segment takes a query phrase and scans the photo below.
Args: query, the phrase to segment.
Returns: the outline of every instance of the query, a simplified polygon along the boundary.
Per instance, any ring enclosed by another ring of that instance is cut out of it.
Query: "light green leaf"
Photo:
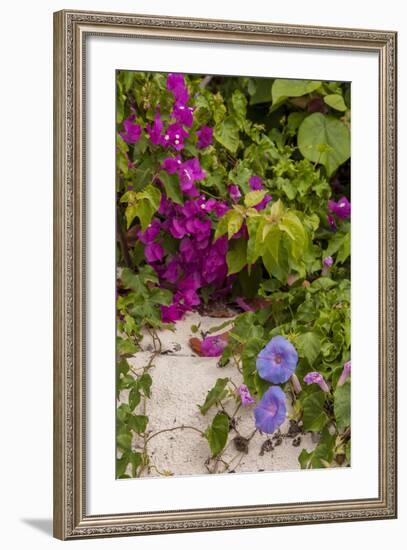
[[[288,97],[299,97],[308,94],[317,89],[321,86],[321,82],[319,81],[302,80],[290,79],[276,79],[273,84],[272,89],[272,99],[274,104]]]
[[[144,373],[138,380],[138,387],[143,390],[145,396],[149,398],[151,395],[151,391],[152,379],[149,373]]]
[[[240,238],[231,241],[228,252],[226,257],[228,268],[228,275],[232,274],[237,273],[243,269],[247,263],[247,242],[245,238]]]
[[[221,400],[227,393],[225,389],[228,382],[230,378],[218,378],[213,388],[209,391],[207,395],[204,404],[198,407],[204,416],[210,408]]]
[[[239,129],[235,122],[233,117],[228,116],[224,121],[217,125],[214,132],[214,136],[217,141],[232,153],[236,153],[239,143]]]
[[[303,407],[303,426],[305,431],[320,432],[329,420],[327,415],[324,411],[324,405],[326,396],[324,392],[318,388],[316,391],[314,391],[305,397],[302,403]]]
[[[146,429],[148,422],[148,417],[144,415],[134,415],[129,417],[127,421],[129,428],[135,431],[139,434],[144,433]]]
[[[209,444],[211,450],[212,456],[216,456],[222,451],[226,444],[228,436],[229,430],[229,417],[223,412],[219,412],[214,418],[212,424],[208,428],[205,434]]]
[[[317,468],[323,468],[330,467],[334,457],[335,436],[330,434],[326,427],[322,432],[320,441],[314,451],[309,452],[303,449],[298,458],[302,469]]]
[[[334,409],[337,425],[338,430],[343,430],[349,426],[350,426],[351,408],[351,385],[348,379],[342,386],[337,387],[334,393]]]
[[[159,180],[163,183],[166,195],[174,202],[178,204],[183,205],[183,197],[181,189],[180,189],[178,176],[175,174],[169,174],[162,170],[159,174]]]
[[[345,103],[342,95],[338,94],[329,94],[325,96],[324,97],[324,102],[329,106],[338,111],[342,111],[342,112],[347,110],[347,107]]]
[[[345,162],[350,156],[350,133],[348,128],[344,123],[333,117],[324,115],[320,113],[313,113],[302,122],[298,132],[298,147],[303,156],[309,160],[325,166],[328,176],[331,176],[339,166]]]
[[[244,198],[244,203],[247,208],[252,207],[260,203],[263,199],[267,193],[267,191],[265,190],[256,190],[258,191],[253,191],[248,193]]]
[[[159,189],[152,184],[150,184],[142,191],[136,195],[138,199],[147,199],[151,205],[155,212],[159,209],[161,199],[161,193]]]
[[[295,341],[295,347],[296,347],[300,357],[306,358],[311,367],[312,367],[320,352],[321,344],[320,339],[317,333],[313,332],[306,332],[298,336]]]
[[[233,235],[235,235],[240,229],[242,225],[244,220],[243,215],[239,212],[235,210],[231,210],[228,214],[228,238],[231,239]]]
[[[125,450],[131,450],[132,436],[130,433],[119,433],[117,436],[117,445],[121,448]]]

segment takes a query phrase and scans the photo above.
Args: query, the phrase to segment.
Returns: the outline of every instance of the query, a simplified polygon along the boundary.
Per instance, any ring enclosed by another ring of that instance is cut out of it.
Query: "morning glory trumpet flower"
[[[298,354],[292,343],[282,336],[275,336],[270,341],[260,352],[257,357],[256,363],[256,367],[260,377],[270,382],[279,384],[287,381],[295,371],[298,361]]]
[[[262,432],[271,434],[283,423],[286,417],[286,413],[285,394],[281,388],[277,386],[271,386],[266,392],[253,410],[255,417],[255,422],[256,428]]]

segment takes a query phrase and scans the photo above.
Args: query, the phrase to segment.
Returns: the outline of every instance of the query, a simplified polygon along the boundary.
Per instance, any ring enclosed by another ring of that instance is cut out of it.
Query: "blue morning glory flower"
[[[283,383],[287,381],[294,372],[296,368],[298,360],[298,355],[296,349],[288,340],[281,336],[275,336],[270,341],[260,352],[257,357],[256,363],[256,367],[261,378],[273,383]]]
[[[255,422],[256,428],[262,432],[271,434],[283,423],[286,417],[286,413],[285,394],[281,388],[277,386],[271,386],[265,393],[253,410],[255,417]]]

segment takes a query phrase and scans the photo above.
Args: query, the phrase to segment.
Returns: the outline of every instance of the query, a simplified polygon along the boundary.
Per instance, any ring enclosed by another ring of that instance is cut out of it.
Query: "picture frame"
[[[397,268],[396,131],[397,33],[389,31],[333,28],[126,14],[119,14],[64,10],[54,14],[54,536],[62,540],[82,538],[276,526],[395,518],[397,514],[397,351],[396,332],[397,328],[396,285]],[[209,505],[162,510],[160,506],[135,513],[133,509],[97,514],[88,512],[89,434],[87,420],[90,382],[87,375],[87,346],[88,338],[87,307],[89,288],[87,269],[89,254],[87,215],[92,198],[87,193],[87,142],[93,138],[87,134],[86,113],[87,40],[93,36],[105,36],[112,40],[143,39],[177,44],[182,47],[190,43],[210,43],[214,48],[230,44],[244,48],[256,47],[292,49],[299,52],[308,50],[369,53],[375,57],[379,77],[377,83],[378,107],[378,132],[375,138],[378,152],[378,192],[375,198],[378,231],[376,240],[378,249],[377,268],[378,289],[374,299],[378,307],[377,330],[378,376],[375,382],[377,389],[377,496],[301,502],[300,497],[284,503],[254,503],[236,506]]]

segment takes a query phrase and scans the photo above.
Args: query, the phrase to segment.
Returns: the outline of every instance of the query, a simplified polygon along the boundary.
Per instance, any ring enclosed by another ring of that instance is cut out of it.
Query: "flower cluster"
[[[346,197],[342,197],[336,202],[332,200],[328,200],[328,207],[329,213],[327,217],[328,223],[333,230],[337,230],[336,221],[335,217],[341,220],[346,220],[350,218],[351,212],[351,205]]]
[[[298,354],[292,343],[282,336],[275,336],[270,341],[260,352],[257,357],[256,366],[259,376],[264,379],[274,384],[280,384],[289,380],[294,374],[298,361]],[[285,392],[278,386],[271,386],[265,393],[254,409],[256,428],[265,433],[272,433],[284,422],[286,415]],[[301,388],[298,382],[297,387],[301,392]],[[295,376],[295,381],[299,381]]]

